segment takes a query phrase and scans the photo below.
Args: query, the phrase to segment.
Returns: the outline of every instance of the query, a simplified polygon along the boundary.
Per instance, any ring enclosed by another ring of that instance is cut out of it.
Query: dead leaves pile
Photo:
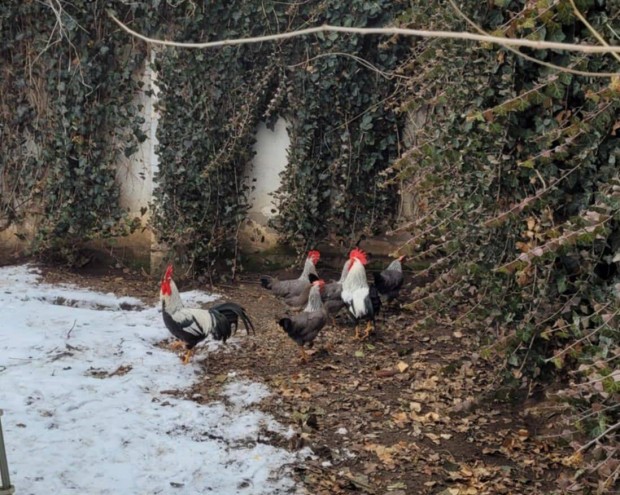
[[[213,360],[208,364],[210,373],[217,375],[234,369],[251,379],[265,382],[274,394],[261,406],[280,421],[294,426],[296,434],[286,446],[293,449],[310,447],[314,455],[295,468],[299,481],[314,495],[358,493],[400,495],[413,493],[452,495],[553,493],[565,453],[558,454],[531,433],[524,414],[511,410],[510,405],[496,405],[491,396],[497,377],[496,363],[479,355],[480,341],[465,330],[440,329],[422,336],[411,329],[412,315],[391,315],[381,323],[379,333],[364,343],[353,341],[351,327],[330,328],[316,340],[317,351],[308,365],[300,365],[296,358],[296,349],[269,320],[259,341],[226,352],[226,364]],[[321,348],[328,342],[333,350],[330,354]],[[269,299],[260,301],[263,308]]]

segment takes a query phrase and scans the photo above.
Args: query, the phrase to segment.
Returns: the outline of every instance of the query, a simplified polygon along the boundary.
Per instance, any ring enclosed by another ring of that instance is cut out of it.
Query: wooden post
[[[2,430],[1,417],[3,413],[2,409],[0,409],[0,495],[10,495],[14,493],[14,487],[10,483],[10,478],[7,459]]]

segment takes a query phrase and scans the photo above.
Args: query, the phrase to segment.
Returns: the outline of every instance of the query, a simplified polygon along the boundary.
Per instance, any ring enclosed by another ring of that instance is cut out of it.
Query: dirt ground
[[[408,313],[394,306],[379,317],[378,332],[362,343],[354,339],[353,327],[344,314],[339,317],[335,326],[324,329],[315,344],[316,352],[306,365],[299,362],[297,347],[275,323],[287,309],[258,283],[258,274],[251,274],[234,284],[209,287],[179,282],[180,290],[199,288],[214,292],[245,307],[256,327],[256,335],[247,336],[241,329],[224,350],[208,357],[199,350],[194,358],[204,365],[204,379],[192,389],[177,393],[201,402],[223,400],[219,392],[231,372],[266,384],[274,393],[262,403],[262,408],[296,432],[292,440],[266,433],[260,440],[295,450],[308,446],[315,455],[293,469],[297,480],[313,495],[365,493],[382,495],[427,494],[455,495],[580,493],[570,489],[572,476],[571,449],[559,445],[554,434],[560,426],[561,406],[544,399],[544,391],[537,392],[537,399],[518,399],[499,392],[501,357],[483,351],[485,336],[451,326],[424,331],[413,330],[413,323],[424,315]],[[45,266],[45,281],[72,283],[122,295],[132,295],[152,304],[158,299],[159,281],[131,270],[87,267],[78,273]],[[414,278],[409,272],[401,298],[405,301]],[[162,321],[162,344],[170,342]],[[321,275],[327,279],[338,276],[335,272]]]

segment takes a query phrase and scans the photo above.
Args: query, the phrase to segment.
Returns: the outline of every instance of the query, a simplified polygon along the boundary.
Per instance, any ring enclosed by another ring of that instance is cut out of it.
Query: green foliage
[[[265,45],[249,45],[212,51],[167,50],[157,55],[158,84],[161,90],[159,106],[161,115],[158,131],[160,167],[156,179],[154,228],[161,239],[199,269],[208,268],[223,251],[232,248],[240,223],[244,220],[247,209],[247,188],[243,175],[246,164],[252,160],[255,131],[261,117],[261,109],[266,108],[276,73],[275,66],[270,62],[272,47]],[[176,27],[177,39],[186,40],[233,37],[244,34],[251,35],[262,26],[250,22],[256,11],[249,2],[238,4],[235,9],[226,9],[224,4],[209,2],[196,9],[188,4],[174,10],[171,15]]]
[[[243,171],[252,158],[252,146],[257,125],[263,119],[271,125],[280,115],[290,122],[289,164],[276,197],[280,212],[273,225],[298,248],[305,248],[328,236],[354,238],[364,231],[376,231],[390,222],[398,202],[393,187],[383,187],[382,173],[397,155],[402,119],[394,112],[396,78],[388,73],[409,53],[407,41],[331,34],[283,41],[279,43],[245,45],[208,51],[166,50],[158,54],[157,65],[161,89],[161,121],[158,129],[160,163],[155,200],[154,226],[160,238],[198,269],[210,268],[218,254],[234,248],[237,232],[248,208]],[[401,2],[311,2],[292,5],[265,1],[258,10],[254,1],[241,1],[232,10],[226,2],[207,2],[199,6],[187,3],[167,12],[177,40],[221,39],[262,34],[327,22],[336,24],[362,26],[388,24],[402,8]]]
[[[0,214],[3,229],[29,216],[37,223],[38,250],[54,249],[69,257],[89,239],[124,234],[130,228],[125,212],[119,205],[119,191],[115,178],[119,155],[129,156],[146,137],[141,130],[142,120],[133,102],[138,88],[133,72],[143,64],[144,53],[128,45],[126,36],[119,32],[98,3],[85,0],[69,2],[25,2],[10,0],[0,5],[0,40],[3,73],[0,104],[3,125],[0,129],[0,164],[2,171]]]
[[[604,362],[610,365],[619,349],[618,318],[620,231],[620,142],[618,117],[620,108],[618,81],[561,73],[531,62],[503,48],[428,39],[416,47],[426,65],[407,68],[412,77],[402,110],[425,115],[425,123],[413,132],[414,144],[394,167],[397,178],[414,184],[418,219],[411,224],[420,257],[434,257],[435,281],[418,291],[421,305],[438,314],[449,314],[447,308],[465,304],[492,331],[512,334],[506,373],[524,387],[530,379],[545,380],[579,369],[584,382],[599,375],[598,366]],[[465,12],[487,31],[502,35],[539,39],[597,43],[587,28],[577,21],[569,1],[495,2],[493,7],[465,1]],[[620,64],[611,56],[588,56],[550,51],[524,51],[540,60],[584,71],[620,72]],[[445,2],[441,8],[416,1],[402,19],[416,26],[436,23],[453,30],[466,28],[465,21]],[[603,0],[595,2],[577,2],[591,24],[609,39],[620,29],[618,3]],[[569,396],[582,398],[581,405],[617,403],[618,393],[606,381],[602,387],[581,385],[565,392]],[[618,421],[617,409],[609,416]]]
[[[354,240],[364,231],[375,233],[391,225],[397,204],[394,187],[386,187],[382,174],[397,156],[403,119],[395,113],[397,78],[392,72],[409,54],[408,43],[374,37],[344,36],[331,33],[306,42],[290,43],[283,47],[285,61],[294,68],[286,71],[286,79],[280,82],[287,92],[280,109],[291,121],[291,148],[289,154],[290,166],[284,175],[278,196],[280,213],[274,224],[290,240],[306,247],[317,240],[332,236]],[[331,1],[320,10],[313,6],[300,7],[297,16],[313,18],[316,24],[325,23],[352,26],[389,25],[403,8],[400,2],[355,2],[351,5]],[[361,65],[361,59],[377,68],[373,71],[366,65]]]

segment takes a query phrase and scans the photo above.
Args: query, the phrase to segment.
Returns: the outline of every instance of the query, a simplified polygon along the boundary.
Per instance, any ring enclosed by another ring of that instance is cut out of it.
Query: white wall
[[[250,187],[255,189],[250,191],[249,197],[251,206],[247,217],[261,225],[266,225],[268,219],[276,214],[271,210],[276,210],[271,194],[280,187],[280,179],[279,175],[285,168],[288,161],[287,154],[290,142],[287,130],[287,122],[280,117],[276,122],[273,132],[262,122],[257,129],[256,142],[254,146],[255,158],[246,173],[248,177]]]
[[[136,97],[138,105],[142,105],[143,109],[142,115],[145,120],[142,130],[148,137],[139,147],[138,151],[128,158],[123,157],[118,164],[117,173],[117,180],[120,185],[120,205],[130,210],[130,217],[139,216],[142,208],[148,208],[153,193],[153,176],[158,166],[158,157],[154,150],[157,143],[156,132],[159,116],[153,105],[157,99],[158,88],[156,84],[156,75],[151,68],[150,64],[146,64],[142,78],[144,90],[151,89],[155,94],[148,97],[143,91]],[[151,215],[148,209],[146,214],[142,218],[143,226]],[[150,52],[150,62],[154,62],[154,51]]]

